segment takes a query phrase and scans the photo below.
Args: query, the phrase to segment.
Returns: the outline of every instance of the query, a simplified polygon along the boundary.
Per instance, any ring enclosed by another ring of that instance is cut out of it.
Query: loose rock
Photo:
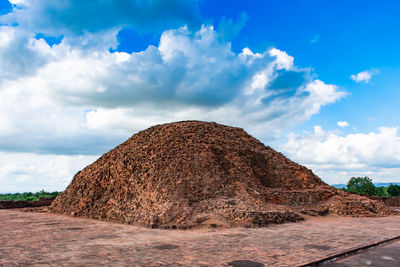
[[[364,197],[349,194],[326,184],[310,170],[290,160],[246,133],[243,129],[213,123],[197,121],[187,121],[153,126],[134,135],[125,142],[102,156],[95,162],[76,174],[65,192],[61,193],[49,208],[54,212],[130,224],[139,224],[154,228],[185,229],[196,227],[230,227],[235,226],[258,227],[273,223],[293,222],[303,220],[304,213],[314,216],[330,214],[349,216],[381,216],[394,213],[381,203]]]

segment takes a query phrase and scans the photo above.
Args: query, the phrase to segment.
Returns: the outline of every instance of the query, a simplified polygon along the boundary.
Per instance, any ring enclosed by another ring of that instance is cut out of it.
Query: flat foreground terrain
[[[326,264],[326,267],[354,267],[375,266],[396,267],[400,267],[400,240],[395,242],[391,242],[382,246],[379,246],[368,249],[354,255],[340,259],[331,263]]]
[[[0,210],[0,266],[35,264],[43,266],[50,265],[60,265],[69,266],[74,265],[97,266],[101,265],[116,266],[159,266],[172,265],[199,266],[203,265],[220,266],[244,266],[239,263],[254,263],[246,266],[291,266],[304,264],[354,248],[374,243],[400,235],[400,216],[395,216],[380,218],[364,218],[332,217],[314,218],[298,223],[290,223],[254,229],[246,228],[183,230],[169,230],[151,229],[140,227],[46,213],[23,212],[16,210]]]

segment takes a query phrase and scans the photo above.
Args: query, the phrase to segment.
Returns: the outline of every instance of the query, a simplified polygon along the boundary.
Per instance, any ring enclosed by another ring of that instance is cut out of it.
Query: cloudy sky
[[[400,182],[400,176],[400,87],[400,36],[400,1],[356,1],[282,0],[278,1],[144,0],[53,1],[41,0],[0,0],[0,192],[14,192],[46,190],[64,190],[76,172],[138,131],[155,124],[184,120],[207,120],[240,127],[292,159],[310,168],[329,184],[345,183],[351,176],[369,176],[376,182]]]

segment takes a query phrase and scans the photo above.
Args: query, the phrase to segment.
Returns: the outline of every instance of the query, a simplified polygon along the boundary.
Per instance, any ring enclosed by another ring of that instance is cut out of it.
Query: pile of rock
[[[302,220],[305,215],[325,215],[329,213],[356,216],[382,216],[393,212],[381,203],[362,197],[351,195],[329,186],[305,167],[293,162],[278,152],[260,142],[241,129],[208,122],[186,121],[154,126],[136,134],[122,144],[105,154],[74,177],[67,189],[57,197],[50,208],[54,212],[131,224],[139,224],[151,227],[172,228],[183,228],[217,226],[221,227],[242,226],[262,226],[267,224]]]

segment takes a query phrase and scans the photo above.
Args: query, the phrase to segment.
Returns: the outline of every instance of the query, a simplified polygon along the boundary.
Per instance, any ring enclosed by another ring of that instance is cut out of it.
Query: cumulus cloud
[[[44,40],[36,40],[33,35],[18,27],[6,26],[0,26],[0,54],[1,60],[0,64],[1,68],[0,79],[0,83],[7,79],[11,79],[27,75],[32,75],[36,70],[38,68],[45,65],[51,59],[51,55],[44,53],[42,48],[45,44]]]
[[[392,128],[384,127],[379,128],[378,132],[348,134],[343,136],[333,131],[325,131],[319,126],[314,126],[314,132],[304,135],[297,135],[292,133],[288,137],[288,142],[282,145],[281,148],[284,153],[295,160],[304,164],[311,168],[324,179],[331,183],[341,183],[345,182],[352,176],[369,176],[376,181],[394,181],[400,174],[400,138],[397,127]]]
[[[140,32],[154,32],[158,33],[169,28],[174,28],[185,24],[200,26],[200,13],[198,4],[199,0],[146,0],[138,1],[134,0],[90,1],[69,0],[61,1],[33,0],[28,1],[22,0],[13,0],[9,2],[15,4],[13,12],[7,14],[0,19],[0,23],[5,23],[9,24],[16,23],[21,27],[36,32],[42,32],[46,34],[55,35],[63,34],[68,35],[82,35],[86,33],[92,33],[103,32],[112,29],[128,26],[135,29]]]
[[[379,73],[379,70],[373,69],[371,70],[366,70],[362,72],[355,74],[351,75],[350,78],[354,81],[358,83],[362,82],[367,83],[369,83],[373,75],[375,75]]]
[[[261,53],[255,53],[246,47],[239,54],[232,51],[229,39],[234,38],[246,24],[247,17],[244,13],[236,20],[222,18],[216,31],[212,26],[201,26],[198,0],[149,1],[76,1],[12,0],[13,10],[0,17],[0,112],[0,176],[1,189],[11,191],[16,184],[23,191],[22,183],[31,186],[31,190],[50,189],[57,184],[64,186],[76,170],[96,157],[117,145],[137,131],[158,123],[194,119],[223,123],[241,127],[266,142],[280,136],[285,130],[302,122],[318,112],[322,106],[336,102],[347,94],[335,86],[316,79],[310,69],[295,66],[293,57],[276,48],[268,49]],[[160,42],[134,53],[114,52],[119,45],[117,36],[121,29],[129,29],[139,34],[150,34]]]
[[[342,127],[342,128],[350,126],[348,125],[350,124],[346,121],[338,121],[337,124],[338,126]]]
[[[8,125],[7,131],[0,131],[1,138],[0,145],[1,150],[24,149],[28,151],[51,153],[71,153],[86,154],[103,152],[104,146],[94,146],[106,139],[119,141],[136,131],[156,123],[189,119],[216,121],[243,127],[261,138],[268,139],[276,137],[284,130],[305,120],[319,112],[321,106],[332,103],[346,95],[334,85],[330,85],[318,80],[313,80],[309,70],[294,66],[294,59],[283,51],[274,48],[261,53],[253,53],[248,47],[238,54],[231,51],[230,43],[220,39],[212,26],[203,26],[198,32],[192,32],[186,27],[163,32],[158,46],[149,46],[146,50],[133,54],[106,51],[88,52],[75,47],[63,40],[60,44],[51,46],[42,40],[34,39],[26,44],[26,49],[37,49],[37,53],[49,61],[36,67],[32,74],[16,78],[10,75],[0,88],[2,123]],[[76,145],[66,145],[65,140],[75,140],[83,149],[78,149]],[[20,107],[16,110],[12,107],[16,105]],[[30,137],[22,137],[29,132]]]
[[[40,155],[29,153],[6,153],[0,152],[0,193],[19,192],[36,192],[44,189],[47,191],[62,191],[69,183],[72,177],[76,172],[92,162],[97,158],[93,156],[71,156],[49,155]]]

